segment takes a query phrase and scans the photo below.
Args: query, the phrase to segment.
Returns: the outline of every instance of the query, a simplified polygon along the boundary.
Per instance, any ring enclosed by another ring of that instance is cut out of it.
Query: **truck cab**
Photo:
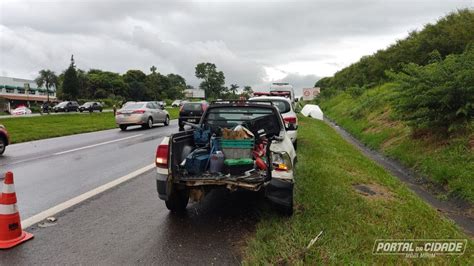
[[[156,150],[156,177],[158,195],[160,199],[164,200],[168,209],[172,211],[183,211],[186,207],[190,198],[195,201],[199,201],[211,190],[217,187],[225,187],[232,191],[239,189],[264,192],[267,198],[278,206],[286,214],[291,215],[293,210],[294,165],[296,160],[296,154],[291,141],[286,132],[285,124],[277,108],[270,102],[228,101],[222,101],[211,104],[206,110],[200,120],[199,124],[191,125],[192,129],[165,137]],[[214,163],[214,157],[222,159],[221,164]]]

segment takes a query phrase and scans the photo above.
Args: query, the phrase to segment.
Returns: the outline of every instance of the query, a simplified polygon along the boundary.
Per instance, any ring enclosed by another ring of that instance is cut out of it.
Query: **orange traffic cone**
[[[18,210],[16,203],[17,203],[16,195],[14,187],[13,176],[13,172],[6,172],[2,192],[0,196],[0,249],[5,249],[13,247],[34,237],[29,233],[22,230],[21,226],[21,222]]]

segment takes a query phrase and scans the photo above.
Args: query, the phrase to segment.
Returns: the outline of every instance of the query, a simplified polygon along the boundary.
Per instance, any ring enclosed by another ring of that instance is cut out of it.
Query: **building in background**
[[[47,101],[47,92],[45,87],[38,87],[35,81],[26,79],[8,77],[0,76],[0,111],[8,111],[22,105],[26,106],[30,106],[31,103],[42,103]],[[50,102],[57,102],[56,92],[56,88],[54,86],[49,89],[49,98]]]

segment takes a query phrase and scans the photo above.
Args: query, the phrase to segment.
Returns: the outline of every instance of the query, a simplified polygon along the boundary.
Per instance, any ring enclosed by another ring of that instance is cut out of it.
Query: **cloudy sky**
[[[129,69],[139,69],[148,74],[150,66],[155,65],[160,73],[176,73],[184,76],[189,84],[196,85],[200,82],[194,77],[194,67],[201,62],[214,62],[225,74],[227,84],[251,85],[258,89],[266,89],[271,81],[289,81],[298,88],[312,86],[318,78],[330,75],[356,61],[362,56],[384,48],[398,39],[406,37],[409,31],[422,28],[423,24],[435,22],[439,17],[459,8],[474,7],[473,0],[380,1],[376,0],[354,1],[347,0],[309,1],[159,1],[103,0],[60,1],[56,0],[29,1],[24,0],[0,0],[0,75],[34,79],[39,69],[51,69],[59,73],[68,66],[70,55],[74,54],[77,66],[82,69],[94,68],[123,73]]]

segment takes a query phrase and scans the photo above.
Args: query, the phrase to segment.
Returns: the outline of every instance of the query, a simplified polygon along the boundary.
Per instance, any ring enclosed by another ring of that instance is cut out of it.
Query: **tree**
[[[420,129],[427,130],[434,133],[449,133],[464,128],[474,117],[474,45],[470,45],[462,55],[449,55],[445,60],[422,66],[412,63],[405,66],[401,72],[397,73],[389,72],[389,74],[399,85],[396,89],[397,95],[393,99],[393,106],[399,117],[415,129]]]
[[[48,104],[49,102],[49,92],[51,87],[57,87],[58,82],[58,78],[54,72],[48,69],[49,70],[41,70],[39,71],[39,75],[35,80],[39,88],[43,86],[43,84],[46,89],[47,99]]]
[[[207,97],[211,97],[218,98],[222,94],[225,81],[225,77],[223,71],[217,71],[216,65],[212,63],[199,63],[195,69],[195,73],[196,77],[203,80],[199,87],[205,91]]]
[[[251,97],[253,94],[254,93],[252,87],[250,86],[244,86],[243,93],[242,91],[241,96],[247,98],[247,99]]]
[[[231,84],[230,87],[229,91],[234,95],[236,95],[239,87],[237,84]]]
[[[79,81],[76,70],[73,56],[71,56],[71,61],[70,65],[64,74],[64,79],[61,86],[62,90],[62,94],[65,99],[67,99],[76,100],[79,93],[80,82]]]

